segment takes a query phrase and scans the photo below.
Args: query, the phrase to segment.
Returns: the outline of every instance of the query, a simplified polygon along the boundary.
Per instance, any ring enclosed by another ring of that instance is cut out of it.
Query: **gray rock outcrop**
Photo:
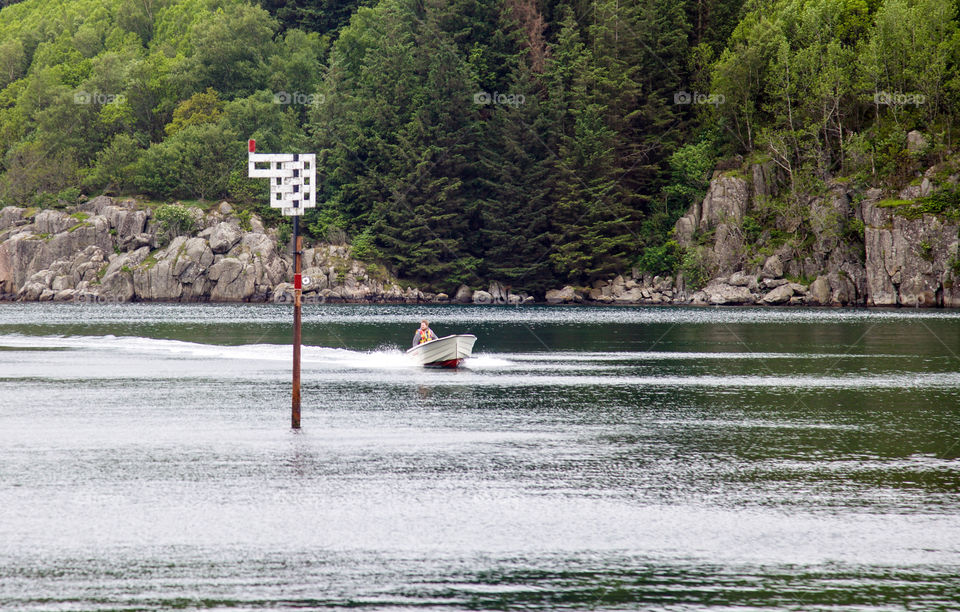
[[[868,305],[883,306],[899,305],[910,306],[960,306],[960,288],[956,288],[954,266],[958,256],[958,224],[948,222],[928,213],[912,219],[897,214],[891,208],[881,208],[871,201],[864,204],[867,301]]]
[[[286,295],[286,284],[292,277],[291,255],[279,252],[274,234],[263,230],[263,224],[255,215],[250,218],[250,228],[257,231],[243,231],[231,205],[223,203],[207,215],[197,207],[188,208],[198,227],[204,228],[199,234],[174,236],[162,249],[148,209],[140,209],[134,200],[119,201],[103,196],[86,201],[71,211],[43,210],[30,215],[27,209],[10,206],[0,210],[0,298],[27,300],[71,300],[95,302],[156,301],[266,301]],[[348,247],[325,245],[303,250],[303,270],[315,281],[304,287],[304,297],[317,301],[386,301],[413,302],[444,298],[412,288],[404,290],[385,271],[349,258]]]

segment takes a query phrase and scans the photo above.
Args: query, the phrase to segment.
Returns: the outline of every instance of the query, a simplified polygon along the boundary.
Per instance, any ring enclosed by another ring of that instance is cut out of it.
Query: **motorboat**
[[[473,334],[460,334],[452,335],[426,342],[410,348],[407,353],[415,362],[426,367],[451,368],[456,368],[467,358],[471,356],[473,347],[477,339]]]

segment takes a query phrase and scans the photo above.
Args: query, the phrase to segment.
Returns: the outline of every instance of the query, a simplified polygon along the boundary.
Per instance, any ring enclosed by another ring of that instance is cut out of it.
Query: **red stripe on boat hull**
[[[453,359],[441,361],[433,362],[425,365],[425,367],[440,368],[457,368],[465,360],[461,358],[462,359]]]

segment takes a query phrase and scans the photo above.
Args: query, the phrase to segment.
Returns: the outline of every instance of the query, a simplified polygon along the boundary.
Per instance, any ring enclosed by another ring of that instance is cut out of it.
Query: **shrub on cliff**
[[[164,243],[168,242],[175,236],[193,231],[195,224],[194,220],[188,209],[184,206],[180,204],[166,204],[158,207],[154,215],[159,227],[159,234]]]

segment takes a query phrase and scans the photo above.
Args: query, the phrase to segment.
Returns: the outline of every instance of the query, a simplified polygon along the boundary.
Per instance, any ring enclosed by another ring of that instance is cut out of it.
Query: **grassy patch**
[[[816,279],[807,277],[801,274],[802,275],[796,276],[785,275],[784,278],[793,283],[797,283],[805,286],[809,286]]]
[[[889,199],[885,199],[877,202],[876,206],[879,208],[894,208],[906,206],[911,206],[915,204],[917,200]]]
[[[85,221],[90,218],[91,214],[88,212],[82,211],[78,211],[69,215],[70,217],[79,221]]]
[[[920,218],[925,214],[937,215],[951,222],[960,222],[960,189],[954,188],[941,190],[933,194],[912,200],[888,199],[877,203],[878,207],[891,209],[897,215],[911,220]]]
[[[109,263],[104,263],[97,272],[97,276],[96,280],[94,284],[99,284],[102,280],[105,275],[107,270],[109,266]]]
[[[248,232],[252,230],[251,217],[252,219],[252,212],[249,210],[240,210],[235,214],[239,221],[241,229]]]
[[[143,269],[152,269],[156,265],[157,261],[157,254],[161,249],[157,249],[150,252],[147,256],[141,263],[139,267]]]

